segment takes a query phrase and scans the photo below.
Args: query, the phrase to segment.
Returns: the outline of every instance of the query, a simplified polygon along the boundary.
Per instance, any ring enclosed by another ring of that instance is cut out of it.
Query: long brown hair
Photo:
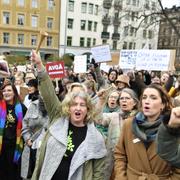
[[[22,101],[18,93],[17,89],[15,85],[9,81],[6,81],[3,85],[1,91],[2,94],[4,88],[8,86],[11,86],[14,93],[13,105],[14,104],[21,102],[22,102]]]
[[[144,89],[142,94],[140,98],[140,107],[142,107],[142,98],[144,91],[148,88],[152,88],[157,90],[158,91],[161,98],[163,105],[164,103],[164,108],[161,113],[162,114],[164,114],[170,112],[172,108],[173,107],[172,102],[170,97],[166,91],[163,87],[157,84],[151,84]]]

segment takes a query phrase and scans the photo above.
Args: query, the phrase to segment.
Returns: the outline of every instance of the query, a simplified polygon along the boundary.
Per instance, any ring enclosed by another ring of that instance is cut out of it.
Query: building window
[[[85,20],[81,20],[81,30],[85,30],[86,25],[86,21]]]
[[[52,46],[52,36],[48,36],[47,39],[47,45],[48,47]]]
[[[91,38],[87,38],[87,47],[91,47]]]
[[[17,24],[23,26],[24,25],[25,17],[23,14],[18,14]]]
[[[145,46],[145,43],[142,44],[142,50]]]
[[[67,36],[67,46],[72,46],[72,36]]]
[[[80,37],[80,47],[84,47],[85,43],[85,38],[84,37]]]
[[[92,21],[88,21],[88,31],[92,31]]]
[[[113,50],[117,50],[117,41],[113,41]]]
[[[87,11],[87,3],[83,3],[85,2],[81,3],[81,13],[86,13]]]
[[[3,4],[10,4],[10,0],[3,0]]]
[[[54,2],[54,0],[48,0],[48,10],[53,10]]]
[[[94,14],[97,15],[98,15],[98,5],[95,5],[95,7]]]
[[[123,49],[127,49],[127,42],[124,41],[123,45]]]
[[[150,30],[148,32],[148,38],[151,39],[153,38],[153,32],[154,31]]]
[[[38,6],[38,0],[32,0],[31,3],[32,8],[37,8]]]
[[[136,49],[136,43],[134,41],[133,49]]]
[[[152,49],[152,45],[150,43],[149,45],[149,49]]]
[[[47,27],[48,29],[52,29],[53,25],[53,18],[49,18],[48,16],[47,21]]]
[[[32,27],[35,27],[33,28],[37,27],[38,23],[37,20],[38,22],[38,17],[36,16],[32,16],[31,19],[31,23]]]
[[[24,4],[24,0],[18,0],[18,6],[22,6],[23,7],[25,3]]]
[[[93,4],[89,4],[89,8],[88,12],[89,14],[93,14]]]
[[[143,31],[143,38],[146,38],[146,32],[148,31],[144,30]]]
[[[73,12],[74,10],[74,0],[69,0],[68,9],[68,10]]]
[[[102,44],[107,44],[107,40],[105,39],[103,39],[102,42]]]
[[[124,28],[124,34],[123,32],[124,36],[128,36],[128,32],[129,28],[130,27],[126,26]]]
[[[10,22],[10,13],[8,12],[3,12],[3,24],[9,24]]]
[[[10,34],[5,32],[3,34],[3,43],[5,44],[9,44],[10,36]]]
[[[18,45],[23,45],[24,43],[24,34],[18,34]]]
[[[68,27],[69,29],[73,29],[73,19],[68,18]]]
[[[126,5],[130,5],[130,1],[132,0],[126,0]]]
[[[96,38],[93,38],[93,46],[97,45],[96,44]]]
[[[37,35],[32,35],[31,38],[31,44],[32,46],[36,46],[37,44]]]
[[[97,22],[94,22],[94,32],[97,32]]]
[[[129,44],[129,49],[133,49],[133,43],[131,41]]]
[[[137,4],[136,0],[133,0],[132,3],[133,6],[136,6],[136,2]]]

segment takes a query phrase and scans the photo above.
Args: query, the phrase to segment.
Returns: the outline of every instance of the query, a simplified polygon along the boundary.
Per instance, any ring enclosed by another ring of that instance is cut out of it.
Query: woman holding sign
[[[42,64],[40,57],[33,50],[32,55],[32,60],[34,64],[36,64],[38,71],[38,77],[40,82],[40,86],[39,88],[45,104],[49,116],[50,122],[50,126],[45,136],[40,149],[39,155],[37,159],[35,170],[33,174],[32,180],[55,180],[59,179],[64,180],[82,180],[103,179],[103,175],[104,159],[106,154],[106,150],[104,141],[103,137],[100,133],[96,128],[93,122],[94,116],[93,106],[89,96],[86,92],[82,91],[74,92],[69,93],[65,98],[62,103],[58,99],[54,91],[53,85]]]

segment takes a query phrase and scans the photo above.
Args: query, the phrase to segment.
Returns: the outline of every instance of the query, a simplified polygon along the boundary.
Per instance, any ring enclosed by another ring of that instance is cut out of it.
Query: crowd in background
[[[54,180],[58,179],[65,180],[121,180],[126,179],[133,180],[144,179],[151,180],[180,179],[180,158],[178,138],[180,135],[180,124],[178,122],[180,115],[180,79],[176,72],[138,71],[134,71],[130,70],[125,72],[118,67],[111,67],[108,72],[100,71],[100,65],[93,60],[86,73],[82,74],[75,74],[71,68],[66,68],[66,76],[59,79],[50,79],[39,57],[33,50],[32,55],[32,62],[37,66],[31,65],[27,66],[26,72],[17,71],[17,68],[13,68],[9,77],[2,77],[0,85],[0,173],[0,179],[5,180],[17,180],[21,179],[44,180]]]

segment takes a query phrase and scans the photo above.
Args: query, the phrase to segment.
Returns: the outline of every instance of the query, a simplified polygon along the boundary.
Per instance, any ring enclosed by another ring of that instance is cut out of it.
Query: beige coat
[[[144,145],[132,132],[132,124],[133,118],[132,118],[125,120],[122,130],[121,136],[117,145],[115,149],[115,155],[114,153],[115,161],[115,180],[179,180],[180,178],[180,174],[176,174],[180,170],[176,169],[172,170],[172,168],[168,165],[166,161],[163,160],[157,155],[156,150],[156,145],[153,141],[147,150],[146,149]]]

